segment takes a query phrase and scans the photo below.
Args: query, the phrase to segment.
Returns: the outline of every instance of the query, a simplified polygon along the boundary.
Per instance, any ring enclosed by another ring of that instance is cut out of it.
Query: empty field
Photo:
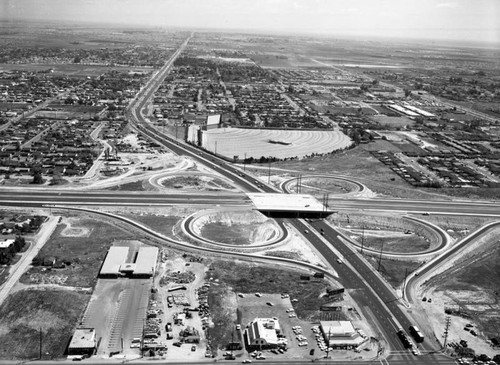
[[[235,155],[240,159],[246,158],[274,157],[280,159],[291,158],[295,157],[300,158],[313,154],[322,154],[345,148],[351,145],[351,139],[340,131],[276,130],[252,129],[224,128],[208,131],[203,134],[203,148],[232,159]]]
[[[89,298],[88,294],[76,291],[52,289],[27,289],[11,294],[0,308],[0,359],[32,359],[39,358],[41,341],[41,352],[46,359],[62,358],[78,320],[82,314]]]

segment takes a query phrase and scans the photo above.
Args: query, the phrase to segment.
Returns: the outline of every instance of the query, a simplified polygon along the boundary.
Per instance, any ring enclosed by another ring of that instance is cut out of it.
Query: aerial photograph
[[[78,360],[91,364],[163,364],[254,363],[261,364],[407,365],[500,364],[500,0],[0,0],[0,364],[68,364]]]

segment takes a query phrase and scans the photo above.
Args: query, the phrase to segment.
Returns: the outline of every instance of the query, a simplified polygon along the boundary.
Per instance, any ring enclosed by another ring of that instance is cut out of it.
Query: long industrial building
[[[159,251],[157,247],[144,246],[139,248],[137,255],[129,255],[130,248],[125,246],[111,246],[103,263],[98,277],[105,278],[116,278],[124,276],[146,278],[154,275],[157,260]],[[136,257],[134,261],[127,261],[128,256]]]

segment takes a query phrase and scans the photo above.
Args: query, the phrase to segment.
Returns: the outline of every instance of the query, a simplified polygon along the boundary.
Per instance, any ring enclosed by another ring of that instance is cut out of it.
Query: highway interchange
[[[368,362],[352,361],[348,364],[454,364],[453,360],[440,353],[436,340],[428,339],[421,348],[422,356],[414,356],[405,349],[396,334],[397,327],[407,328],[415,324],[402,302],[380,276],[354,249],[339,238],[339,231],[321,219],[307,220],[288,218],[285,221],[300,232],[310,232],[303,235],[338,273],[340,282],[348,289],[356,289],[355,299],[363,311],[373,314],[371,319],[375,321],[383,336],[388,342],[391,353],[387,358]],[[184,204],[206,206],[251,206],[251,202],[244,193],[212,193],[194,194],[132,193],[125,195],[121,192],[98,191],[92,192],[35,190],[0,190],[0,205],[9,206],[26,206],[39,207],[56,206],[130,205],[154,206]],[[182,52],[190,38],[188,38],[159,72],[154,75],[138,95],[129,108],[129,116],[138,130],[177,154],[186,156],[211,168],[231,181],[245,192],[263,192],[276,193],[275,188],[266,185],[240,169],[219,158],[157,131],[143,118],[142,111],[155,91],[168,73],[174,61]],[[496,203],[489,204],[445,201],[421,201],[362,199],[337,199],[330,199],[330,206],[336,209],[377,210],[400,211],[414,213],[476,215],[500,216],[500,204]],[[414,275],[408,282],[406,296],[411,299],[410,287],[420,279]],[[463,241],[462,246],[454,248],[455,252],[468,243]],[[287,361],[288,364],[301,363],[301,361]],[[430,265],[426,272],[433,270]]]

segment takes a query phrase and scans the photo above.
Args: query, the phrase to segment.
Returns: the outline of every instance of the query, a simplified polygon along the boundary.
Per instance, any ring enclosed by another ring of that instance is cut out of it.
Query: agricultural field
[[[352,143],[349,137],[338,131],[315,131],[281,130],[245,129],[231,128],[223,128],[209,131],[204,133],[203,140],[203,147],[204,149],[226,157],[232,159],[236,156],[241,160],[245,158],[261,159],[260,157],[281,159],[300,158],[314,154],[326,154],[338,150],[348,148]]]

